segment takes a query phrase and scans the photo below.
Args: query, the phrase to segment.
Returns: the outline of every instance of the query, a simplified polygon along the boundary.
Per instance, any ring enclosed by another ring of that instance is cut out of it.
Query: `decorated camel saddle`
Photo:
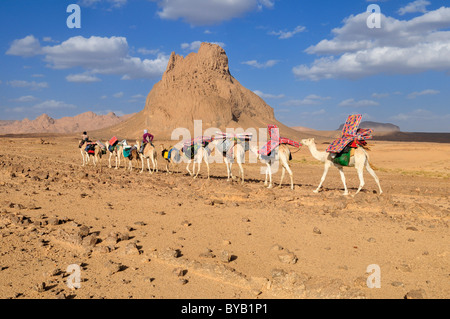
[[[194,159],[195,155],[196,155],[199,148],[202,147],[206,148],[206,146],[214,140],[214,138],[209,136],[199,136],[199,137],[189,140],[185,141],[183,144],[182,150],[184,154],[185,154],[187,158]]]
[[[244,151],[248,151],[250,148],[249,142],[253,139],[253,133],[247,133],[233,134],[229,133],[217,132],[215,136],[215,140],[218,140],[216,147],[218,151],[222,153],[228,160],[233,161],[234,156],[233,151],[235,145],[240,143],[243,147]]]
[[[263,157],[268,157],[266,158],[273,156],[272,152],[281,144],[289,145],[298,148],[301,146],[301,143],[292,140],[287,138],[281,137],[280,138],[278,126],[274,125],[268,125],[268,127],[269,141],[257,152]],[[292,159],[292,155],[290,155],[290,160]]]
[[[328,147],[326,151],[332,154],[333,162],[336,164],[343,166],[354,166],[354,152],[358,146],[366,146],[367,144],[366,140],[372,139],[374,137],[372,136],[373,130],[371,129],[360,129],[359,126],[363,115],[357,114],[349,116],[343,128],[342,133],[342,137],[337,139],[331,143]]]

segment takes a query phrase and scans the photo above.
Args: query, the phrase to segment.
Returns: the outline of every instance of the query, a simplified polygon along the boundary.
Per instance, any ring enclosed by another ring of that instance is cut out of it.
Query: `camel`
[[[196,153],[192,158],[191,154],[185,154],[183,151],[183,144],[179,143],[173,147],[173,152],[176,151],[174,156],[179,157],[181,163],[181,158],[184,158],[187,163],[186,169],[188,172],[195,180],[198,176],[201,168],[201,164],[204,159],[207,167],[207,179],[210,179],[209,156],[209,150],[202,146],[199,146]],[[192,173],[189,169],[191,163],[193,159]],[[195,164],[197,164],[198,169],[196,174],[195,171]],[[193,148],[188,148],[191,150]]]
[[[170,171],[170,168],[176,166],[177,168],[177,173],[178,171],[178,165],[181,161],[180,154],[179,150],[174,147],[171,147],[165,148],[163,144],[160,145],[161,153],[162,157],[166,160],[166,171],[169,175],[170,174],[174,173]],[[165,154],[170,152],[171,157],[166,159]]]
[[[241,184],[244,184],[244,170],[242,164],[245,163],[245,154],[246,152],[242,144],[243,143],[236,143],[230,151],[233,157],[227,156],[227,153],[221,152],[218,148],[217,150],[223,157],[223,161],[225,162],[227,170],[227,182],[233,179],[232,170],[231,170],[233,162],[233,158],[234,158],[236,158],[236,161],[239,167],[240,172]],[[225,140],[222,139],[216,139],[208,145],[211,151],[219,145]]]
[[[152,173],[154,172],[152,171],[158,172],[157,161],[157,152],[155,147],[150,143],[146,143],[142,152],[143,153],[139,153],[140,158],[142,163],[142,168],[140,172],[141,173],[143,173],[144,169],[144,159],[147,159],[147,166],[150,174],[154,174]],[[136,141],[136,145],[138,149],[140,149],[140,145],[139,141]],[[153,171],[150,169],[150,160],[152,161],[153,169]]]
[[[139,145],[137,142],[137,145],[132,146],[130,151],[130,155],[127,157],[126,158],[126,163],[128,163],[128,165],[125,165],[125,170],[127,170],[130,172],[132,171],[133,167],[133,161],[136,161],[136,165],[140,159],[142,160],[140,155],[139,152]],[[124,146],[125,149],[125,146],[128,146],[125,141]]]
[[[116,144],[114,147],[112,153],[110,150],[110,145],[108,140],[107,142],[105,142],[107,150],[107,152],[109,155],[109,163],[108,167],[111,168],[112,168],[111,161],[111,159],[114,155],[116,166],[115,164],[115,169],[117,169],[120,167],[121,157],[122,156],[123,158],[123,145],[120,143]]]
[[[250,150],[257,154],[262,163],[266,163],[265,179],[264,186],[267,186],[269,189],[273,187],[272,180],[272,172],[271,167],[275,161],[279,161],[282,166],[282,171],[280,183],[278,187],[281,188],[283,180],[285,175],[285,171],[288,171],[290,178],[290,186],[293,191],[294,187],[293,180],[293,175],[292,171],[289,166],[289,162],[291,158],[291,154],[290,150],[288,146],[284,144],[280,144],[271,151],[273,155],[269,156],[262,156],[255,147],[250,147]],[[267,181],[269,175],[269,183]]]
[[[95,152],[93,155],[88,153],[86,150],[87,145],[93,142],[88,142],[84,140],[80,140],[79,143],[79,147],[81,152],[82,158],[82,166],[84,166],[88,165],[90,160],[90,156],[94,157],[93,158],[93,162],[94,166],[98,166],[96,165],[101,162],[100,161],[102,156],[102,152],[101,148],[97,143],[95,146]],[[101,168],[101,163],[100,166]]]
[[[346,196],[349,194],[346,184],[345,177],[342,166],[333,162],[332,158],[332,154],[325,151],[321,152],[317,150],[316,144],[313,138],[303,140],[300,142],[308,147],[313,157],[321,162],[325,163],[324,172],[319,185],[315,191],[314,189],[314,193],[318,193],[325,179],[328,172],[329,168],[333,165],[339,170],[342,182],[344,186],[344,191],[343,195]],[[358,146],[354,154],[350,159],[350,163],[349,167],[355,167],[357,171],[359,177],[360,183],[359,187],[357,191],[353,196],[357,195],[361,190],[365,183],[363,176],[363,170],[365,166],[365,168],[375,180],[376,184],[378,185],[380,194],[383,194],[380,184],[379,179],[370,165],[369,161],[369,157],[366,151],[362,146]]]

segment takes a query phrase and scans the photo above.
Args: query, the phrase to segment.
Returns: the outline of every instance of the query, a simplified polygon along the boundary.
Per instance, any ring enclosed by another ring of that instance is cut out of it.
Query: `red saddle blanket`
[[[365,145],[365,141],[373,138],[372,134],[374,130],[368,129],[358,129],[363,115],[357,114],[355,115],[350,115],[347,120],[343,128],[342,137],[335,140],[329,145],[326,151],[332,153],[338,153],[342,152],[349,143],[353,143],[353,147],[357,147],[354,142],[356,142],[356,144]]]
[[[258,152],[260,155],[267,156],[279,145],[281,144],[285,144],[293,146],[298,148],[302,145],[300,143],[287,138],[281,137],[280,138],[278,126],[274,125],[269,125],[268,127],[268,131],[270,139]]]

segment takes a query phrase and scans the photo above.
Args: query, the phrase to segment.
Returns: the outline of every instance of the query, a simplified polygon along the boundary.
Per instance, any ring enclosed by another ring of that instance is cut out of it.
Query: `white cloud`
[[[438,115],[435,114],[428,110],[422,109],[417,109],[407,113],[400,113],[396,115],[389,118],[390,120],[399,121],[403,121],[408,122],[413,120],[417,120],[421,121],[425,120],[429,121],[430,120],[449,120],[450,118],[450,114]]]
[[[83,83],[89,83],[102,81],[100,79],[94,76],[87,74],[72,74],[65,77],[68,82]]]
[[[60,101],[52,100],[47,100],[43,102],[35,105],[34,104],[33,109],[42,110],[54,109],[67,108],[76,108],[76,106],[72,104],[68,104],[64,102]]]
[[[32,35],[29,35],[22,39],[20,39],[14,40],[9,49],[7,50],[6,54],[9,55],[27,57],[35,56],[40,54],[41,52],[41,47],[38,39],[36,38]]]
[[[379,104],[379,103],[375,101],[369,100],[360,100],[358,101],[354,99],[347,99],[338,104],[339,106],[350,107],[359,107],[378,106]]]
[[[119,92],[115,94],[113,94],[113,97],[117,98],[121,98],[125,95],[124,94],[123,92]]]
[[[42,88],[47,88],[49,87],[47,82],[39,82],[31,81],[33,82],[18,80],[12,80],[14,81],[9,81],[8,83],[11,87],[18,88],[29,88],[33,90],[44,89]]]
[[[419,92],[414,92],[410,93],[407,97],[410,99],[414,99],[419,96],[430,95],[435,95],[440,93],[440,91],[431,89],[429,89]]]
[[[356,79],[377,74],[408,74],[419,73],[431,70],[442,72],[450,72],[450,31],[446,31],[450,26],[450,8],[443,7],[434,11],[429,12],[410,20],[402,21],[382,15],[382,29],[369,29],[366,25],[367,16],[371,13],[364,13],[349,17],[344,20],[344,25],[340,28],[333,29],[334,38],[330,40],[325,39],[305,50],[308,54],[323,55],[327,56],[317,58],[310,66],[300,65],[293,68],[293,72],[298,78],[316,80],[336,78],[345,78]]]
[[[315,105],[320,105],[324,101],[331,99],[331,97],[323,97],[316,95],[313,94],[309,95],[303,99],[297,99],[291,100],[281,103],[281,105],[288,106],[296,106]]]
[[[181,44],[181,48],[186,51],[198,51],[202,43],[206,41],[194,41],[190,43],[183,43]],[[225,43],[221,42],[209,42],[207,43],[216,44],[223,48],[226,46]]]
[[[93,75],[97,74],[120,75],[124,79],[155,78],[161,76],[167,65],[169,56],[159,53],[156,58],[152,60],[133,57],[129,55],[129,47],[126,38],[122,37],[102,37],[92,36],[88,39],[81,36],[72,37],[58,45],[41,47],[38,41],[32,35],[20,40],[16,40],[8,51],[11,54],[21,56],[30,56],[32,52],[43,55],[48,67],[58,69],[83,68]]]
[[[14,102],[24,103],[29,102],[33,102],[37,100],[37,98],[33,96],[29,95],[27,96],[23,96],[16,99],[11,100]]]
[[[156,55],[161,52],[160,51],[159,49],[151,49],[141,48],[137,50],[137,52],[142,54],[145,55]]]
[[[426,7],[432,3],[426,0],[417,0],[408,4],[404,7],[400,8],[398,12],[400,15],[404,15],[408,13],[416,13],[418,12],[423,13],[427,12]]]
[[[323,115],[327,113],[325,109],[320,109],[320,110],[309,112],[302,112],[301,115],[302,117],[309,116],[314,116]]]
[[[386,98],[390,96],[390,94],[388,93],[373,93],[372,96],[374,98],[380,99],[382,98]]]
[[[103,3],[107,3],[111,4],[113,8],[118,8],[124,6],[127,2],[127,0],[79,0],[78,3],[80,6],[89,7],[94,7],[98,4]]]
[[[252,60],[243,62],[242,63],[259,69],[272,67],[278,63],[280,61],[278,60],[269,60],[265,62],[261,63],[260,63],[256,60]]]
[[[23,106],[11,108],[6,108],[5,111],[9,112],[22,113],[26,113],[26,115],[37,112],[43,113],[41,112],[47,113],[50,111],[58,109],[72,109],[77,107],[75,105],[66,103],[67,102],[52,100],[47,100],[43,102],[42,102],[30,107],[23,107]]]
[[[294,30],[290,31],[273,31],[269,32],[269,35],[274,35],[278,36],[279,39],[287,39],[293,37],[295,34],[306,31],[306,27],[302,26],[297,26]]]
[[[254,93],[260,97],[264,99],[277,99],[284,98],[285,96],[284,94],[280,94],[278,95],[263,93],[262,91],[256,90],[252,92]]]
[[[133,99],[146,99],[146,96],[141,94],[135,94],[137,95],[133,95],[132,98]]]
[[[56,43],[60,42],[58,41],[54,40],[50,37],[43,37],[43,39],[41,39],[45,42]]]
[[[165,19],[176,20],[181,19],[192,25],[208,25],[215,24],[235,18],[243,16],[245,13],[257,10],[260,10],[264,7],[273,8],[275,2],[267,0],[182,0],[156,0],[161,10],[157,12],[160,18]]]

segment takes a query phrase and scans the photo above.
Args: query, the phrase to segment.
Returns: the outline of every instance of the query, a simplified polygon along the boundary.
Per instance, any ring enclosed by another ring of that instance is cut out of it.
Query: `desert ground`
[[[179,165],[180,173],[168,174],[164,172],[165,164],[159,153],[159,173],[140,173],[136,166],[132,172],[125,171],[123,158],[119,170],[107,168],[107,156],[102,157],[101,167],[83,166],[76,136],[0,137],[0,298],[52,299],[57,298],[94,299],[106,298],[173,299],[269,299],[334,298],[401,299],[406,298],[445,299],[450,297],[450,237],[449,228],[450,206],[450,144],[371,141],[369,153],[384,192],[381,196],[372,177],[365,171],[366,185],[361,193],[353,197],[359,182],[354,168],[344,169],[351,196],[342,196],[343,188],[338,171],[331,168],[321,193],[313,193],[322,176],[323,165],[313,158],[305,146],[295,153],[290,164],[294,174],[295,190],[290,190],[287,175],[281,188],[266,189],[263,185],[262,164],[244,164],[246,180],[243,186],[236,180],[227,183],[225,164],[211,164],[211,178],[207,181],[205,164],[196,180],[186,174],[185,165]],[[368,288],[368,265],[379,265],[380,288]],[[68,265],[79,265],[81,282],[79,289],[69,288],[67,281],[71,276]],[[274,175],[275,184],[279,183],[281,170]],[[325,150],[326,144],[318,143],[319,150]],[[237,165],[233,165],[233,174],[238,175]]]

